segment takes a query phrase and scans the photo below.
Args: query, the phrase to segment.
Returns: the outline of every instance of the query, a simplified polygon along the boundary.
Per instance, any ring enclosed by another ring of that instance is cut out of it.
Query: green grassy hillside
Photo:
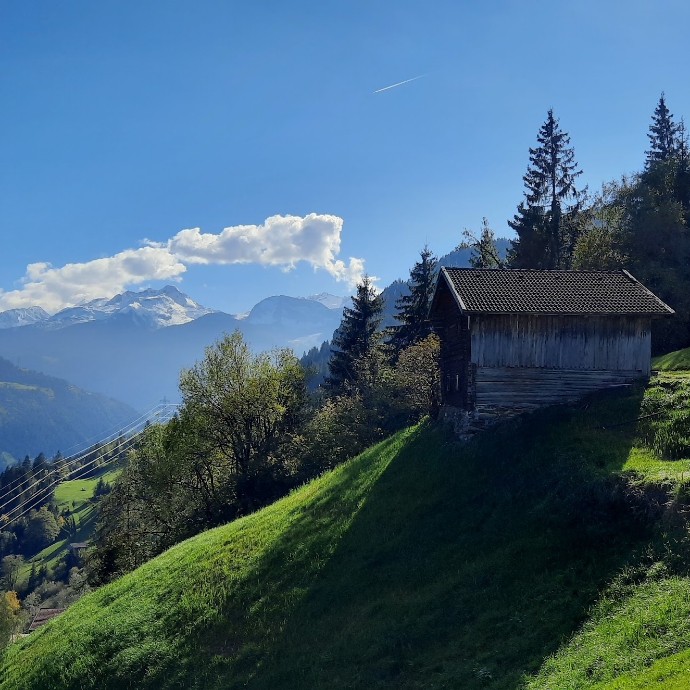
[[[643,390],[595,396],[577,406],[547,409],[461,444],[427,423],[398,434],[262,511],[184,542],[125,577],[82,598],[54,621],[9,648],[2,661],[0,688],[96,688],[446,688],[637,688],[642,674],[664,673],[663,663],[682,676],[690,646],[690,579],[687,575],[687,532],[684,520],[690,460],[660,461],[636,440]],[[629,685],[610,685],[615,677]]]
[[[664,371],[690,370],[690,347],[653,358],[652,363],[653,369]]]

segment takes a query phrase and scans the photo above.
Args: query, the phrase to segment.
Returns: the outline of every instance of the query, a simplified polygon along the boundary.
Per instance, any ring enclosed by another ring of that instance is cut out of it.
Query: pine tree
[[[667,161],[675,155],[677,147],[677,138],[679,131],[679,126],[673,122],[673,115],[669,110],[665,102],[665,95],[663,91],[653,114],[652,121],[647,135],[650,141],[650,149],[645,152],[647,157],[646,162],[646,168],[648,168],[653,164],[659,162]]]
[[[582,174],[575,160],[568,133],[563,132],[550,109],[537,137],[538,147],[529,149],[530,164],[523,179],[526,188],[525,197],[512,221],[508,221],[509,225],[517,234],[517,240],[512,241],[510,256],[511,265],[518,268],[568,268],[577,236],[577,225],[575,221],[584,201],[585,191],[578,191],[575,186],[576,178]]]
[[[396,302],[397,313],[393,316],[401,324],[392,328],[389,342],[392,347],[396,357],[404,349],[422,340],[431,333],[431,325],[428,319],[428,314],[436,283],[438,261],[426,244],[420,253],[420,260],[416,262],[411,270],[408,285],[411,292],[400,297]]]
[[[342,392],[348,383],[355,384],[358,377],[357,363],[373,352],[382,337],[379,328],[382,319],[383,303],[381,296],[377,294],[369,276],[365,275],[362,281],[357,287],[356,295],[352,299],[353,306],[344,308],[342,321],[333,338],[329,368],[329,376],[326,380],[326,387],[335,392]]]

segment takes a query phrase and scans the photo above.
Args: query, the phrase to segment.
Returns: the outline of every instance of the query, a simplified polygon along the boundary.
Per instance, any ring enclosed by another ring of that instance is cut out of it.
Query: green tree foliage
[[[650,149],[646,152],[646,169],[657,163],[668,161],[676,156],[678,144],[679,125],[675,123],[665,101],[665,95],[663,91],[652,117],[652,122],[647,135],[650,141]]]
[[[677,312],[674,318],[655,321],[653,325],[653,352],[660,353],[680,349],[690,344],[690,175],[687,137],[684,126],[675,124],[662,95],[652,118],[649,135],[651,144],[642,172],[605,185],[589,207],[579,214],[579,235],[574,248],[572,266],[579,269],[607,269],[626,268]]]
[[[675,168],[674,195],[683,208],[684,217],[686,224],[690,224],[690,146],[684,122],[682,118],[677,130],[675,156]]]
[[[180,387],[183,403],[177,416],[165,426],[152,425],[145,432],[118,482],[104,499],[98,526],[98,547],[90,562],[96,580],[105,580],[115,574],[130,570],[170,545],[200,531],[251,511],[274,500],[294,485],[294,469],[287,451],[292,447],[292,438],[301,424],[307,399],[303,368],[290,350],[275,350],[254,355],[237,331],[207,348],[203,359],[180,375]]]
[[[350,385],[355,385],[362,368],[356,368],[355,363],[364,359],[377,347],[381,339],[379,328],[382,319],[383,301],[376,291],[369,276],[364,276],[362,282],[358,285],[352,308],[345,307],[341,323],[332,341],[332,354],[329,363],[329,376],[326,381],[326,386],[333,392],[342,392]]]
[[[576,189],[575,180],[582,172],[578,168],[568,134],[560,129],[559,123],[550,109],[537,137],[538,147],[529,149],[530,164],[523,178],[525,187],[524,200],[519,204],[517,213],[508,225],[517,233],[517,239],[511,242],[510,262],[513,267],[550,269],[557,268],[569,268],[573,251],[577,238],[577,216],[583,204],[585,193]]]
[[[619,195],[625,206],[625,231],[622,241],[625,254],[629,257],[628,266],[632,273],[676,310],[676,316],[653,324],[653,347],[655,352],[666,352],[687,346],[690,341],[690,208],[688,177],[688,147],[684,127],[675,124],[662,95],[652,118],[649,135],[651,144],[644,169],[628,187],[622,187]]]
[[[12,531],[0,531],[0,557],[9,554],[17,552],[17,539],[16,534]]]
[[[572,268],[576,270],[614,270],[624,268],[629,260],[624,248],[625,232],[625,210],[620,191],[630,185],[625,178],[620,182],[604,183],[600,192],[594,195],[590,205],[581,212],[579,219],[579,231],[572,258]]]
[[[15,590],[17,586],[20,571],[24,564],[24,558],[20,555],[11,554],[2,558],[1,565],[4,582],[7,590]]]
[[[181,419],[189,418],[207,447],[220,454],[236,475],[245,476],[251,471],[253,462],[274,450],[276,443],[283,433],[294,427],[305,401],[304,371],[291,350],[281,349],[254,355],[242,338],[240,331],[236,330],[231,336],[227,336],[206,349],[205,357],[193,367],[182,372],[180,379],[180,390],[182,397]]]
[[[0,648],[8,645],[12,638],[19,630],[22,623],[20,602],[15,591],[7,591],[5,592],[0,592]]]
[[[440,402],[439,342],[435,334],[428,337],[404,349],[393,365],[384,346],[380,345],[352,365],[358,370],[357,384],[346,393],[325,398],[306,423],[298,440],[295,452],[300,458],[301,477],[306,480],[352,457],[397,430],[417,421],[424,415],[436,416]],[[374,367],[369,361],[373,359],[377,360]]]
[[[31,512],[24,537],[29,552],[37,552],[54,542],[59,533],[60,529],[54,515],[46,506],[42,506],[39,510]]]
[[[427,337],[431,332],[431,325],[428,315],[436,284],[438,260],[426,245],[420,252],[420,260],[416,262],[410,271],[410,277],[408,282],[409,294],[403,294],[396,302],[397,313],[393,317],[401,324],[392,328],[389,341],[397,357],[402,350]]]
[[[497,246],[494,232],[490,227],[487,219],[485,216],[482,220],[482,228],[478,237],[471,230],[463,229],[463,241],[456,247],[455,251],[470,249],[472,250],[469,260],[470,266],[474,268],[504,268],[507,262],[502,258],[499,250]]]
[[[407,348],[400,354],[395,369],[395,384],[399,395],[403,401],[413,420],[427,414],[433,418],[437,417],[440,404],[440,342],[436,334],[430,334],[424,339]]]
[[[108,494],[112,490],[112,486],[107,482],[104,481],[102,477],[100,477],[93,490],[93,498],[97,498],[104,495]]]

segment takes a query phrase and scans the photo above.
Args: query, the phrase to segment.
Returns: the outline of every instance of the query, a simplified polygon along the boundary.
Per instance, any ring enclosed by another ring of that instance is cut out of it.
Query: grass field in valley
[[[38,570],[44,565],[50,569],[54,567],[73,542],[87,542],[91,537],[95,528],[96,512],[95,503],[92,499],[94,488],[101,477],[107,483],[113,483],[121,471],[121,467],[111,464],[102,468],[91,477],[84,479],[76,479],[63,482],[55,488],[54,500],[60,510],[69,509],[74,518],[77,527],[76,534],[71,536],[61,535],[60,539],[47,547],[31,558],[27,560],[20,573],[19,585],[28,578],[32,565]]]
[[[685,508],[690,487],[690,459],[660,460],[649,448],[649,438],[665,433],[665,415],[682,397],[690,382],[664,375],[649,387],[595,396],[575,406],[543,410],[461,444],[427,422],[400,433],[264,510],[183,542],[127,576],[82,598],[58,618],[7,650],[0,674],[1,688],[485,688],[637,688],[645,674],[668,674],[658,687],[685,673],[690,645],[690,585]],[[652,404],[663,412],[642,429],[634,420]]]

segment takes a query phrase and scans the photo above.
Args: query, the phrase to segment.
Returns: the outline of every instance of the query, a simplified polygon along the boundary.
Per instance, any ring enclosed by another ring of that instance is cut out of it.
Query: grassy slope
[[[652,367],[657,370],[664,371],[669,371],[686,370],[690,369],[690,347],[656,357],[652,361]]]
[[[638,416],[642,391],[597,397],[578,407],[546,410],[461,446],[427,425],[400,433],[265,510],[182,543],[126,577],[83,598],[53,622],[10,648],[1,667],[2,688],[516,688],[531,674],[533,688],[591,687],[608,679],[605,670],[625,662],[633,672],[690,645],[686,629],[690,605],[690,579],[669,575],[656,563],[677,536],[674,526],[659,518],[656,503],[684,486],[688,460],[661,464],[634,443],[634,425],[609,426]],[[675,623],[670,643],[667,624],[654,626],[650,610]],[[581,644],[590,629],[596,632],[594,645]]]

